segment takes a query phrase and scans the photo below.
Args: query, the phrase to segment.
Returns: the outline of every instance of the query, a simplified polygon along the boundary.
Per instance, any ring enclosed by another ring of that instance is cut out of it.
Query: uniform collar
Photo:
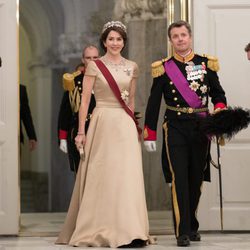
[[[187,56],[183,57],[180,55],[174,52],[174,58],[179,61],[183,63],[187,62],[192,60],[195,54],[194,53],[192,49],[191,51]]]

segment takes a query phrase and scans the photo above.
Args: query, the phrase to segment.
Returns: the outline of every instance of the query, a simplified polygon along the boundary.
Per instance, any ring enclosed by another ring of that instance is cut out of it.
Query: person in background
[[[74,139],[77,134],[78,128],[78,112],[79,110],[82,92],[82,82],[84,75],[85,69],[90,61],[99,58],[99,52],[96,46],[92,45],[88,45],[83,49],[82,58],[82,62],[76,67],[76,71],[72,74],[66,73],[63,77],[63,83],[65,91],[62,100],[59,113],[58,123],[58,127],[59,147],[63,152],[68,154],[70,169],[76,173],[77,172],[80,159],[79,153],[75,145]],[[94,95],[92,94],[85,126],[85,131],[87,131],[92,112],[95,106],[95,102]]]
[[[24,141],[24,136],[23,132],[22,125],[24,125],[25,130],[29,140],[29,150],[32,151],[37,147],[37,139],[35,130],[32,118],[31,111],[29,106],[29,102],[27,93],[26,88],[27,87],[22,84],[20,84],[20,141],[23,145]]]
[[[209,56],[195,54],[192,49],[192,34],[190,25],[184,21],[179,21],[171,24],[168,29],[168,36],[175,52],[173,56],[153,63],[152,68],[153,83],[147,105],[145,117],[144,140],[144,144],[147,151],[151,152],[156,151],[157,129],[157,124],[162,96],[164,96],[166,109],[164,117],[163,132],[162,166],[166,181],[171,184],[172,201],[175,232],[178,246],[186,246],[190,245],[190,241],[200,241],[201,237],[198,231],[199,223],[196,216],[201,192],[202,185],[204,180],[210,181],[209,170],[209,149],[210,143],[209,139],[199,128],[199,124],[200,120],[208,114],[208,105],[210,96],[214,107],[214,112],[218,112],[226,107],[227,103],[224,91],[220,84],[217,73],[218,69],[218,62],[216,58]]]
[[[248,43],[245,48],[245,52],[247,53],[247,59],[250,60],[250,43]]]

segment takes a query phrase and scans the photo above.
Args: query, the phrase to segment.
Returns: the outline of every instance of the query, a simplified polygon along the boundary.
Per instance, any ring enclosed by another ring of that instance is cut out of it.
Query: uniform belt
[[[206,107],[202,108],[198,108],[184,107],[175,107],[167,105],[166,104],[166,108],[173,111],[185,113],[191,114],[192,113],[196,113],[207,112],[208,110],[208,108]]]

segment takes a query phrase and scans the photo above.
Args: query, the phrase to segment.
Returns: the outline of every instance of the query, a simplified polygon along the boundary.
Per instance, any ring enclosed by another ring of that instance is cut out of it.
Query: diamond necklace
[[[120,70],[121,68],[125,66],[125,57],[124,59],[123,57],[119,63],[115,63],[108,60],[107,58],[103,57],[102,58],[103,62],[108,66],[109,66],[116,71]]]

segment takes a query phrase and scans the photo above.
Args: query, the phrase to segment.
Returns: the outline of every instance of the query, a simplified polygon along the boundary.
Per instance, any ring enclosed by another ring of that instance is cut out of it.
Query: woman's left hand
[[[78,150],[81,150],[79,149],[84,148],[86,142],[86,138],[85,134],[80,134],[82,135],[77,135],[75,138],[75,144]]]

